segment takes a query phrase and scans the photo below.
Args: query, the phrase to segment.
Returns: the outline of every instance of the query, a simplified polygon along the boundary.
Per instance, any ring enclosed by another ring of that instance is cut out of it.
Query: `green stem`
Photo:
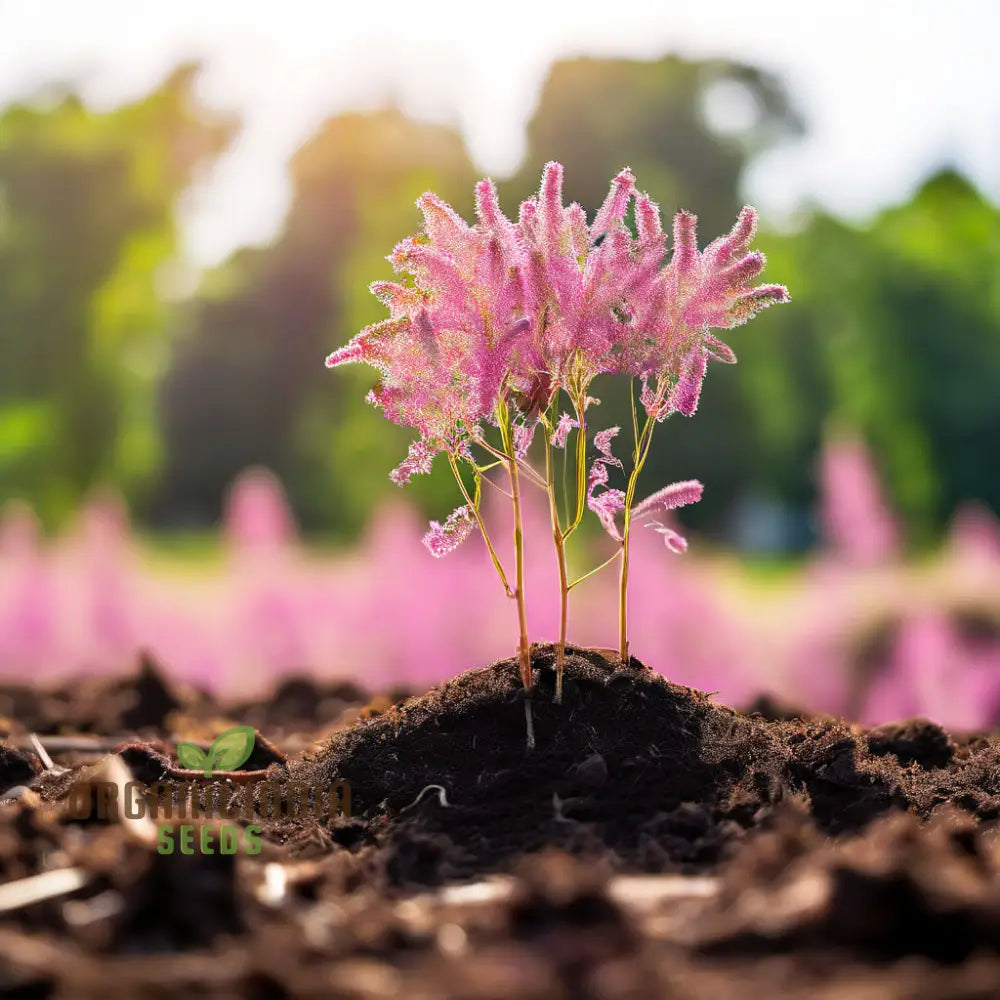
[[[620,557],[623,550],[619,547],[611,556],[599,565],[568,584],[568,589],[571,590],[594,575]]]
[[[637,455],[639,433],[637,419],[637,412],[635,404],[634,387],[634,378],[629,378],[630,398],[633,432],[633,439]]]
[[[579,399],[574,398],[574,407],[579,425],[577,433],[576,466],[577,479],[576,488],[576,497],[577,501],[575,515],[572,522],[563,533],[563,540],[568,539],[576,530],[582,521],[586,507],[587,474],[586,469],[586,422],[583,406]]]
[[[496,483],[491,480],[486,476],[482,476],[482,481],[508,499],[512,499],[511,494]]]
[[[525,473],[529,480],[542,489],[546,489],[546,484],[538,474],[529,466],[522,461],[513,457],[513,450],[508,438],[505,435],[505,447],[510,448],[510,454],[497,450],[484,440],[478,438],[475,443],[497,458],[507,467],[513,461]]]
[[[499,404],[498,411],[500,428],[504,446],[507,453],[506,458],[511,487],[511,495],[514,519],[515,574],[514,596],[517,606],[519,630],[519,661],[520,675],[525,691],[526,742],[530,750],[535,744],[531,697],[532,679],[524,587],[524,547],[520,484],[519,464],[513,453],[508,411],[504,404]]]
[[[564,520],[568,523],[570,519],[569,508],[569,496],[567,483],[568,475],[568,462],[569,446],[568,441],[562,450],[562,491]]]
[[[552,467],[551,442],[546,426],[545,454],[546,462],[546,479],[548,490],[551,524],[556,554],[560,585],[560,623],[559,636],[556,653],[556,678],[554,702],[562,703],[563,675],[568,624],[568,602],[569,588],[564,539],[565,537],[559,520],[558,505]]]
[[[470,496],[463,480],[457,463],[453,455],[449,452],[448,459],[455,477],[463,496],[472,512],[482,536],[486,544],[495,569],[498,574],[507,596],[513,598],[515,594],[510,587],[508,580],[498,555],[493,545],[486,527],[479,510],[479,504]]]
[[[629,547],[631,520],[631,513],[637,481],[649,451],[655,422],[648,415],[643,428],[636,441],[633,468],[629,478],[624,505],[624,518],[621,547],[621,560],[619,594],[619,649],[621,662],[628,663],[627,616],[627,591],[629,575]]]

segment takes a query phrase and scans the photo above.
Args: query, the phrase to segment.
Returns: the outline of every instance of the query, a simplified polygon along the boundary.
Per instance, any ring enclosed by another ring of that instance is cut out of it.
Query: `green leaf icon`
[[[208,761],[207,755],[196,745],[192,743],[181,742],[177,744],[176,750],[178,759],[181,765],[185,768],[192,770],[202,770],[206,765]]]
[[[253,726],[236,726],[226,731],[216,738],[209,750],[204,765],[204,775],[210,778],[213,769],[226,770],[234,770],[242,765],[250,756],[254,747],[256,734]]]

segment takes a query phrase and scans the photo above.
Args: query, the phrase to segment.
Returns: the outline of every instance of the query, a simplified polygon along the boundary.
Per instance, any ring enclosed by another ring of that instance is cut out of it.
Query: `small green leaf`
[[[208,753],[209,761],[205,772],[209,775],[212,769],[227,770],[234,770],[242,765],[250,756],[254,747],[256,734],[253,726],[236,726],[222,733],[213,743]]]
[[[181,742],[177,744],[176,750],[178,759],[181,765],[185,768],[193,770],[200,770],[204,768],[207,760],[207,755],[196,745],[192,743]]]

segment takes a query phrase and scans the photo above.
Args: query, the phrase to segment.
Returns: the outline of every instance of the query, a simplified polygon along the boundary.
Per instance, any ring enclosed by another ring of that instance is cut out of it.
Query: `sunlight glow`
[[[37,0],[30,4],[0,4],[0,103],[30,95],[44,84],[78,81],[89,101],[107,107],[150,88],[178,61],[200,58],[205,65],[201,91],[212,104],[240,111],[245,132],[183,206],[189,252],[198,263],[217,262],[242,243],[266,240],[279,228],[289,197],[284,164],[300,143],[332,112],[394,103],[415,117],[454,124],[461,129],[477,164],[499,176],[514,170],[523,151],[523,130],[549,66],[554,59],[581,54],[654,58],[669,51],[692,57],[725,56],[759,65],[782,76],[812,128],[805,140],[771,153],[749,169],[747,192],[766,213],[784,217],[811,201],[854,216],[871,212],[944,162],[957,164],[994,195],[1000,194],[1000,89],[993,85],[992,39],[1000,26],[999,8],[969,0],[953,2],[945,19],[929,0],[844,1],[833,13],[791,0],[761,0],[747,18],[745,4],[727,0],[701,5],[635,0],[624,18],[593,2],[549,4],[516,0],[501,7],[450,0],[420,4],[378,0],[355,6],[292,0],[282,3],[180,0],[158,7],[106,0],[75,6],[56,0]]]

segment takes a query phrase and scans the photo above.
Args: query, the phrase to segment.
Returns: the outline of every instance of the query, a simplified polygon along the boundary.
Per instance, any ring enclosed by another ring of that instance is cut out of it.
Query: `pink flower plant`
[[[901,546],[898,520],[885,497],[879,475],[871,454],[862,440],[848,436],[839,435],[825,442],[820,461],[821,518],[824,534],[835,559],[860,567],[882,565],[899,556]]]
[[[423,541],[435,557],[450,552],[478,527],[506,593],[517,603],[520,665],[531,744],[531,672],[525,608],[522,483],[535,486],[547,493],[561,592],[556,697],[560,701],[570,589],[616,559],[620,560],[619,651],[627,661],[627,594],[631,521],[651,525],[675,552],[687,545],[678,533],[652,515],[698,501],[702,485],[692,481],[672,485],[635,504],[636,482],[649,453],[654,427],[673,413],[695,414],[708,359],[734,363],[733,352],[709,331],[738,326],[771,304],[789,300],[783,285],[751,285],[765,265],[763,254],[749,250],[756,228],[755,210],[744,207],[731,233],[698,251],[695,216],[682,212],[675,215],[670,259],[657,205],[638,191],[628,168],[613,179],[607,198],[590,224],[579,204],[562,205],[562,165],[546,165],[538,195],[522,203],[516,223],[502,214],[493,182],[484,179],[476,187],[476,224],[469,225],[435,194],[423,194],[417,203],[424,216],[424,231],[399,243],[389,258],[401,280],[375,282],[370,289],[389,308],[390,317],[368,327],[326,359],[329,367],[358,362],[374,366],[381,377],[367,398],[391,420],[418,432],[406,458],[390,475],[397,485],[428,471],[437,455],[445,454],[464,501],[443,523],[433,522]],[[597,401],[588,393],[595,376],[612,373],[638,382],[642,424],[632,391],[633,452],[625,490],[608,488],[611,469],[626,470],[610,450],[618,428],[609,428],[592,436],[599,455],[586,469],[587,411]],[[567,572],[566,543],[590,507],[619,546],[613,557],[573,582]],[[483,483],[507,495],[513,509],[515,566],[512,585],[480,512]],[[575,494],[562,517],[551,449],[568,447],[575,432]],[[527,453],[539,428],[546,448],[544,474],[527,464]],[[505,469],[509,490],[487,475],[496,467]],[[626,221],[632,208],[635,230]]]
[[[177,679],[232,697],[264,696],[281,677],[310,670],[326,678],[361,679],[370,690],[422,689],[478,662],[500,658],[509,645],[508,602],[482,571],[488,563],[486,547],[462,545],[446,560],[427,560],[416,513],[400,503],[376,511],[357,547],[332,553],[304,546],[277,481],[258,472],[240,478],[225,508],[223,558],[197,561],[151,550],[117,504],[95,500],[62,535],[46,537],[28,509],[15,503],[0,509],[0,713],[18,719],[17,697],[4,690],[4,682],[72,685],[80,675],[132,670],[139,650],[146,650]],[[661,533],[637,530],[632,539],[630,587],[637,594],[669,594],[669,600],[635,610],[629,636],[654,666],[676,682],[714,692],[729,705],[746,706],[761,692],[774,692],[781,702],[873,724],[920,715],[959,729],[984,730],[1000,723],[1000,526],[986,509],[969,507],[957,513],[950,537],[937,555],[864,566],[818,553],[800,570],[761,589],[759,576],[723,555],[664,560]],[[532,489],[524,497],[525,572],[532,632],[554,635],[560,616],[556,566],[548,551],[551,526],[546,494]],[[581,644],[604,645],[601,617],[617,595],[617,581],[602,573],[574,593],[574,638]],[[495,538],[513,531],[513,515],[506,497],[484,491],[482,516]],[[475,608],[476,628],[453,610],[459,605]],[[666,521],[669,512],[660,507],[642,519]],[[613,521],[620,533],[624,510]]]

